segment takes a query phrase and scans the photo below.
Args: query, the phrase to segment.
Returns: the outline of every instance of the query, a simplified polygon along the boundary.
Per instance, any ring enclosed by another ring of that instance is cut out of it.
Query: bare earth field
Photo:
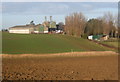
[[[41,55],[31,54],[15,55],[11,55],[3,54],[2,65],[2,69],[3,69],[2,73],[3,79],[12,80],[118,80],[118,55],[114,52],[110,51],[102,52],[98,51],[96,52],[74,52],[70,53],[52,54],[47,54]]]

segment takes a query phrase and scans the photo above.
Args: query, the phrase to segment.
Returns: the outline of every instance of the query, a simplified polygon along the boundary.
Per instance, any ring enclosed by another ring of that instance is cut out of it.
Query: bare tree
[[[101,18],[103,22],[103,32],[104,34],[108,34],[113,37],[115,31],[115,27],[114,24],[115,20],[113,14],[109,12],[106,13],[105,12],[102,18]]]
[[[70,14],[69,16],[66,16],[65,21],[65,32],[69,35],[77,36],[81,36],[83,33],[84,35],[84,31],[86,22],[85,16],[81,13],[72,13],[74,14]]]

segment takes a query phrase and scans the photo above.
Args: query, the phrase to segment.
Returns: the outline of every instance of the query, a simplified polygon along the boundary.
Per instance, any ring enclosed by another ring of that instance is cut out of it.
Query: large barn
[[[24,25],[11,27],[9,29],[9,33],[16,33],[25,34],[38,33],[48,33],[48,28],[43,26],[44,25],[39,24],[37,25]]]
[[[21,25],[19,26],[10,27],[9,29],[9,33],[16,33],[25,34],[29,34],[33,32],[34,32],[34,26],[28,25]]]

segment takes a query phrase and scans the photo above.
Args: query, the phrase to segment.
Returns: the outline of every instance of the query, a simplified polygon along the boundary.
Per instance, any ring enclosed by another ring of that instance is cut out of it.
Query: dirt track
[[[109,53],[105,53],[103,54],[106,56],[84,56],[86,57],[82,56],[78,57],[79,56],[59,56],[45,57],[47,56],[41,57],[37,57],[30,56],[32,57],[23,57],[23,56],[19,58],[20,57],[11,57],[7,56],[3,57],[3,79],[16,80],[20,79],[21,80],[25,79],[28,80],[33,80],[31,79],[38,80],[93,80],[91,79],[96,80],[117,80],[118,78],[118,56],[115,54],[109,55],[105,55]],[[95,54],[99,54],[98,52]]]

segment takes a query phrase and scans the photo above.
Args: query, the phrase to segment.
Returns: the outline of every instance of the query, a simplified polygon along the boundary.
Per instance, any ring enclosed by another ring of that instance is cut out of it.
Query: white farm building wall
[[[28,29],[11,29],[10,28],[9,33],[16,33],[25,34],[29,34],[30,32],[30,30]]]
[[[44,33],[48,33],[48,31],[44,31]]]
[[[87,37],[89,38],[87,39],[92,40],[93,38],[93,36],[91,35]]]
[[[22,26],[18,26],[10,27],[9,29],[9,33],[14,33],[25,34],[29,34],[33,32],[34,30],[34,26],[26,25],[20,25]]]

